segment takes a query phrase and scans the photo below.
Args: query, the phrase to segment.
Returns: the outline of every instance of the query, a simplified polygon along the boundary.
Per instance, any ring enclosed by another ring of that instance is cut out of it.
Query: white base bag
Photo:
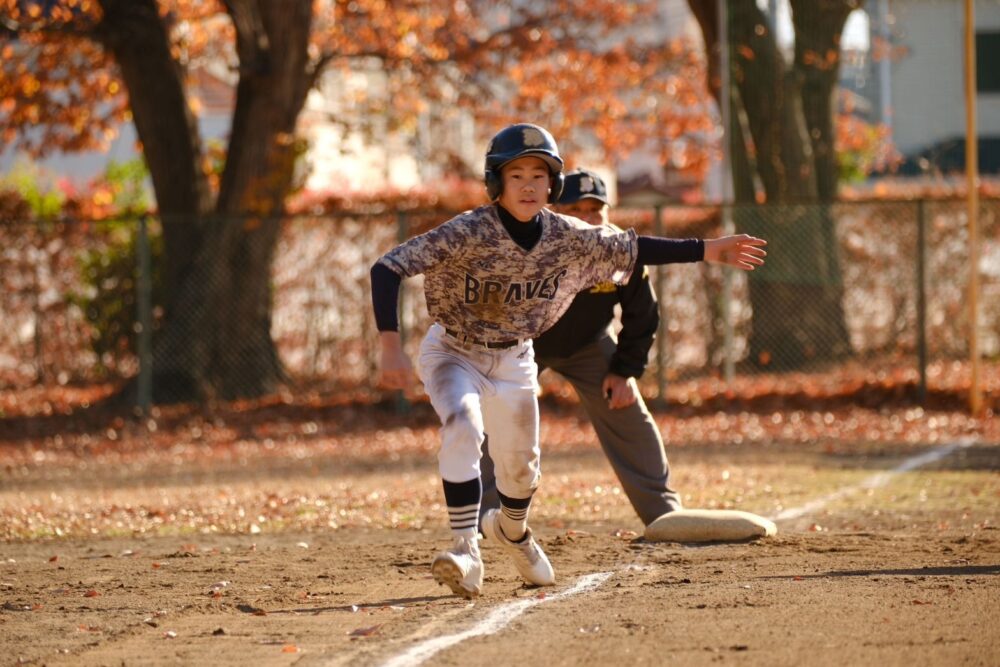
[[[752,513],[738,510],[682,509],[662,515],[647,526],[644,534],[645,540],[661,542],[711,542],[742,541],[772,536],[776,534],[777,528],[773,521]]]

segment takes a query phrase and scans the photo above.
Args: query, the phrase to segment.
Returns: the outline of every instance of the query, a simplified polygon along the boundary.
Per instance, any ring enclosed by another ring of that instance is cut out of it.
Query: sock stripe
[[[501,513],[499,519],[499,528],[506,537],[516,542],[524,539],[527,533],[527,517],[532,497],[519,499],[511,498],[500,494]]]
[[[478,517],[480,509],[482,490],[480,477],[463,482],[453,482],[446,480],[442,480],[446,504],[448,508],[450,528],[454,531],[460,531],[475,530],[478,526]]]
[[[480,505],[478,502],[474,504],[467,504],[460,506],[448,506],[449,523],[452,530],[474,529],[478,527],[478,518],[480,509]]]
[[[498,492],[500,503],[504,508],[519,509],[526,509],[531,505],[532,496],[525,498],[514,498],[507,496],[500,492]]]

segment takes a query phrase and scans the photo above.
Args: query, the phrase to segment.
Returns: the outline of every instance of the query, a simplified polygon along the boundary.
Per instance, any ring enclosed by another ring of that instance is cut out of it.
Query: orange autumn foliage
[[[380,0],[318,0],[312,4],[308,70],[313,84],[320,84],[324,72],[383,71],[386,91],[354,90],[338,122],[361,129],[373,118],[384,118],[390,127],[410,133],[428,108],[467,108],[487,129],[527,117],[551,127],[570,153],[595,145],[607,155],[620,156],[638,147],[652,148],[667,156],[670,142],[682,135],[708,134],[713,123],[704,86],[704,56],[698,43],[666,40],[651,28],[657,2],[620,3],[609,0],[575,0],[519,6],[438,0],[416,3],[386,3]],[[58,0],[46,3],[0,0],[0,12],[11,39],[2,42],[0,148],[15,147],[37,156],[54,151],[105,150],[122,124],[131,120],[128,95],[118,69],[103,45],[104,12],[121,12],[116,3],[96,0]],[[213,0],[160,0],[156,5],[171,37],[171,57],[189,75],[200,67],[236,73],[243,69],[233,21],[243,3],[224,4]],[[708,163],[708,149],[692,142],[680,167],[703,175]],[[189,93],[188,106],[196,113],[202,105]]]

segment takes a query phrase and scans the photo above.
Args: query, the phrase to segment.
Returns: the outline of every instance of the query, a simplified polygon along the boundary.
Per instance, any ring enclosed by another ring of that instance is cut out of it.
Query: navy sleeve
[[[638,236],[638,249],[637,264],[650,265],[659,265],[673,263],[686,263],[704,261],[704,241],[700,239],[676,239],[647,236]]]
[[[380,262],[376,262],[370,272],[372,292],[372,300],[377,329],[381,331],[399,331],[399,325],[397,312],[399,291],[402,279],[399,275]]]
[[[644,266],[636,266],[628,283],[618,288],[622,327],[618,334],[617,347],[611,359],[610,370],[621,377],[641,377],[647,365],[648,355],[655,338],[659,324],[659,312],[655,295],[651,285],[648,272]]]

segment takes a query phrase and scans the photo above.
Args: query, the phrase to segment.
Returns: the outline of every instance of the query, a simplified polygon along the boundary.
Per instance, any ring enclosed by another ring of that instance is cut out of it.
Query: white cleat
[[[546,586],[555,584],[555,574],[553,568],[541,547],[534,539],[529,528],[521,542],[513,542],[504,535],[499,525],[500,510],[492,509],[484,513],[482,521],[482,532],[486,538],[495,542],[509,552],[519,573],[528,582],[537,586]]]
[[[433,577],[438,583],[449,587],[453,593],[467,599],[471,599],[481,594],[484,574],[484,569],[477,540],[459,538],[451,549],[441,552],[434,558],[431,568]]]

